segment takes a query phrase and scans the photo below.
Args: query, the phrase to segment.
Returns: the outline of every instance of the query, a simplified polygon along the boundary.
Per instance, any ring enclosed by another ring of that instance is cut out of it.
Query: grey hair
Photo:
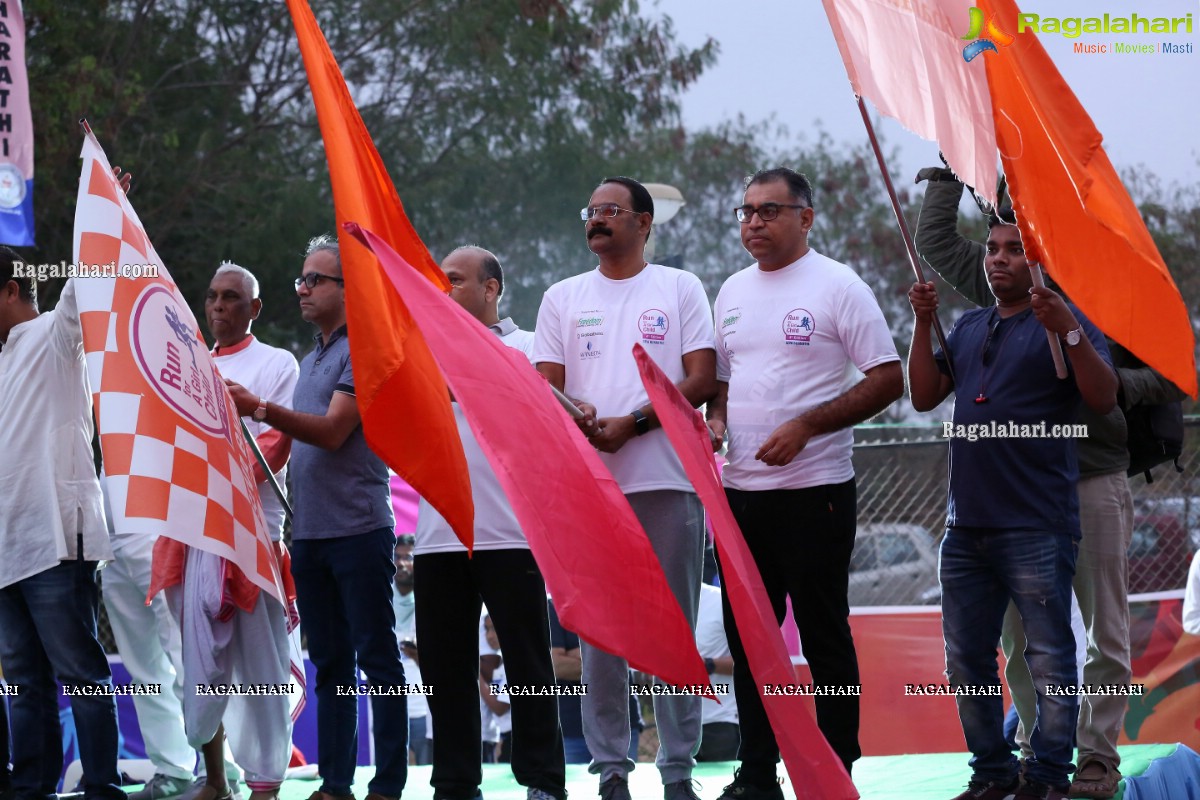
[[[324,251],[332,253],[336,260],[337,265],[340,271],[342,266],[340,255],[340,249],[336,238],[328,234],[321,234],[309,240],[304,253],[306,259],[315,253]]]
[[[250,299],[257,299],[259,296],[259,283],[256,277],[250,271],[243,267],[225,259],[220,265],[214,274],[214,278],[221,275],[230,273],[239,275],[242,280],[244,289],[248,294]]]

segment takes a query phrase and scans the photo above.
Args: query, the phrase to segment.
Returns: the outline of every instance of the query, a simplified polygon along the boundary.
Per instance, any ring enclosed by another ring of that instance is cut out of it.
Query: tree
[[[186,297],[198,308],[203,289],[220,259],[230,258],[259,273],[266,307],[260,325],[273,339],[299,345],[311,334],[295,312],[291,279],[299,270],[299,252],[308,237],[333,228],[327,168],[291,23],[284,4],[237,0],[29,0],[30,85],[35,116],[40,248],[30,260],[68,259],[78,170],[78,117],[88,116],[114,162],[135,173],[134,201],[153,241]],[[327,0],[313,5],[411,217],[436,257],[462,242],[508,243],[532,273],[544,268],[555,249],[535,245],[567,229],[578,194],[597,180],[605,147],[635,131],[677,122],[679,94],[715,56],[713,42],[693,50],[677,45],[669,19],[648,19],[626,0],[456,0],[436,4],[412,0]]]

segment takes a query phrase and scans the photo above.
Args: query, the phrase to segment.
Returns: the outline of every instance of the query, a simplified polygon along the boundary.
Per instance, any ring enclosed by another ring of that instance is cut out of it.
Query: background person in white
[[[594,191],[583,214],[588,248],[600,258],[598,268],[552,285],[543,297],[535,333],[534,361],[550,382],[578,402],[586,415],[580,424],[625,494],[643,526],[685,616],[694,629],[701,580],[704,539],[704,512],[650,405],[631,352],[634,343],[640,343],[695,407],[713,395],[715,367],[710,308],[699,278],[687,272],[646,263],[642,253],[653,222],[653,202],[645,187],[630,178],[606,178]],[[589,692],[582,699],[583,730],[593,761],[589,771],[600,774],[602,800],[629,800],[627,774],[635,765],[629,757],[629,670],[625,660],[582,643],[583,681]],[[657,758],[666,800],[695,800],[691,779],[701,723],[700,698],[691,695],[653,698],[660,745]]]
[[[757,262],[726,280],[716,302],[718,395],[708,406],[709,426],[719,440],[729,437],[728,462],[722,474],[729,502],[758,567],[778,621],[782,623],[789,596],[815,684],[840,686],[859,684],[856,655],[848,621],[848,570],[856,529],[856,493],[851,456],[854,425],[879,413],[903,394],[903,372],[888,326],[870,288],[848,267],[809,249],[807,238],[814,219],[811,184],[803,175],[785,168],[761,171],[748,179],[743,205],[736,210],[743,244]],[[741,727],[740,768],[722,796],[731,800],[782,800],[775,773],[780,754],[754,681],[726,598],[723,605],[726,631],[734,661],[734,685]],[[859,708],[857,696],[816,697],[817,723],[848,772],[861,753],[857,740]]]
[[[423,681],[434,690],[427,698],[434,730],[431,784],[435,800],[470,800],[477,797],[482,779],[480,669],[484,642],[480,642],[481,604],[485,602],[497,632],[504,642],[507,673],[512,683],[538,687],[555,684],[544,581],[502,487],[457,402],[452,406],[468,467],[475,510],[474,551],[470,556],[446,521],[423,497],[420,502],[414,548],[414,577],[417,637]],[[511,704],[512,768],[515,779],[527,789],[527,800],[566,800],[564,752],[555,696],[513,696]],[[529,334],[497,315],[504,275],[495,255],[479,247],[463,247],[448,254],[441,265],[451,285],[450,296],[504,342],[528,355]]]
[[[720,697],[721,703],[705,702],[702,706],[702,740],[696,759],[701,762],[730,761],[736,758],[740,740],[737,705],[732,690],[733,663],[723,626],[722,589],[709,584],[702,584],[696,628],[697,650],[703,659],[713,686],[723,686],[728,693]]]

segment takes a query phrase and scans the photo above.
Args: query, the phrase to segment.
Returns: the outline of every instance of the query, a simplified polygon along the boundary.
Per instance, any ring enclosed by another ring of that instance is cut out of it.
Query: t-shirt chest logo
[[[785,313],[782,325],[785,345],[810,346],[810,341],[816,330],[815,318],[811,312],[803,308],[797,308]]]
[[[639,315],[638,324],[643,343],[661,345],[665,343],[666,335],[670,327],[669,320],[665,312],[659,309],[652,308],[644,311]]]
[[[575,329],[576,338],[580,345],[579,356],[580,361],[599,358],[601,354],[600,344],[603,340],[605,316],[602,311],[587,311],[581,313],[577,318]]]

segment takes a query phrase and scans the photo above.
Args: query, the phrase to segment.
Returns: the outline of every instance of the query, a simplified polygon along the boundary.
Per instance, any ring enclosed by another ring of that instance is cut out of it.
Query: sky
[[[682,97],[683,120],[688,129],[708,126],[741,114],[754,123],[773,117],[786,125],[793,134],[814,141],[818,124],[837,141],[866,142],[865,129],[820,0],[659,0],[642,11],[672,17],[679,42],[696,47],[712,36],[721,45],[718,60]],[[1117,169],[1143,165],[1166,182],[1200,183],[1200,2],[1193,0],[1022,0],[1021,12],[1060,17],[1096,17],[1103,14],[1182,17],[1191,13],[1193,33],[1178,36],[1086,34],[1076,39],[1042,33],[1041,41],[1103,135],[1106,151]],[[936,145],[910,133],[893,120],[884,117],[875,128],[884,140],[886,154],[893,145],[901,148],[898,161],[888,167],[897,186],[911,183],[919,167],[938,164]],[[1089,55],[1073,53],[1073,42],[1153,42],[1165,39],[1191,43],[1192,54],[1123,54]],[[970,0],[963,0],[965,31]]]

